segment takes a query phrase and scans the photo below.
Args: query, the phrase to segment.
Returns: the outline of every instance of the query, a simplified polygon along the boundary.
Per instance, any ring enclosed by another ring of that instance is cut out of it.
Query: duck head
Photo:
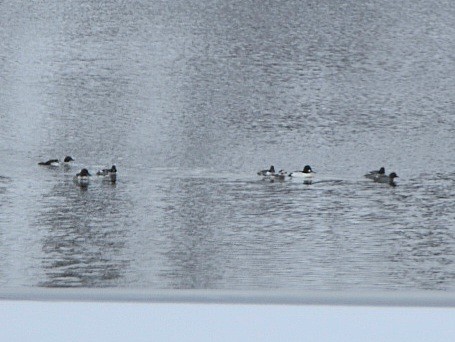
[[[303,173],[311,173],[313,172],[310,166],[309,165],[305,165],[304,170],[303,168]]]

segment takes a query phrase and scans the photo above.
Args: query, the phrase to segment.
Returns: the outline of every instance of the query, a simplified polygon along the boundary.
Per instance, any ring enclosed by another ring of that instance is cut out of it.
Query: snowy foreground
[[[455,296],[443,293],[403,294],[391,293],[371,295],[320,293],[234,292],[212,291],[131,291],[106,289],[94,290],[9,290],[1,289],[0,297],[0,321],[2,325],[0,332],[0,341],[310,341],[446,341],[455,340]]]

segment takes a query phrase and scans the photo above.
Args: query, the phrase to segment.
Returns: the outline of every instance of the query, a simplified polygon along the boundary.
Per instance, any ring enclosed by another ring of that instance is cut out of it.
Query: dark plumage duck
[[[81,186],[86,186],[89,184],[91,175],[87,169],[85,168],[83,168],[80,172],[75,175],[73,179],[75,183]]]
[[[60,166],[61,164],[59,160],[60,159],[51,159],[45,162],[39,162],[38,165],[47,166]],[[72,161],[74,161],[74,159],[70,156],[66,156],[64,159],[63,163],[65,163],[62,165],[66,165]]]
[[[262,176],[273,176],[275,173],[275,169],[273,165],[269,168],[271,169],[266,170],[262,170],[256,173],[259,175]]]
[[[385,175],[385,169],[386,168],[382,167],[378,170],[375,170],[371,171],[363,176],[370,179],[375,179],[373,178],[383,175]]]
[[[96,175],[105,177],[105,179],[109,180],[112,182],[116,182],[117,169],[115,165],[111,165],[113,166],[109,169],[105,169],[97,171]]]

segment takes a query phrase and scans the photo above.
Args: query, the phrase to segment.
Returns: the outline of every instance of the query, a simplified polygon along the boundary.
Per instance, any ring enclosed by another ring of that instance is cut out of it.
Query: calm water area
[[[30,1],[4,0],[0,2],[0,286],[21,288],[42,287],[97,287],[175,289],[257,289],[401,291],[418,290],[455,291],[455,1],[332,0],[173,0]],[[317,174],[312,185],[290,178],[280,181],[264,180],[255,173],[272,165],[277,169],[300,170],[308,163]],[[114,164],[118,167],[116,184],[93,178],[87,188],[74,185],[73,176],[86,166],[91,173]],[[398,174],[397,187],[375,183],[362,175],[382,166]],[[42,167],[37,162],[69,155],[76,160],[68,167]]]

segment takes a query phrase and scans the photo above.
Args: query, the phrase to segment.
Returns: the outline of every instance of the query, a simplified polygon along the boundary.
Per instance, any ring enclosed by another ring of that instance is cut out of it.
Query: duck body
[[[382,167],[378,170],[375,170],[371,171],[368,173],[363,176],[370,179],[373,179],[382,175],[385,175],[385,169],[386,168]]]
[[[289,176],[289,177],[298,178],[310,179],[314,178],[314,173],[309,165],[306,165],[302,171],[295,171],[290,173]]]
[[[390,185],[391,186],[395,186],[397,185],[394,180],[395,178],[399,178],[399,176],[394,172],[393,172],[388,175],[382,174],[377,176],[373,178],[374,182],[381,183],[385,183]]]
[[[303,183],[306,184],[312,184],[314,176],[314,173],[309,165],[305,165],[304,169],[301,171],[295,171],[290,173],[289,176],[289,177],[303,180]]]
[[[39,162],[38,165],[47,166],[59,166],[60,164],[59,160],[57,159],[51,159],[45,162]]]
[[[263,179],[264,180],[270,181],[272,183],[277,181],[282,182],[284,182],[288,173],[283,170],[281,170],[277,172],[270,176],[264,176]]]
[[[256,173],[258,174],[258,175],[267,177],[270,176],[274,176],[275,174],[275,169],[273,165],[269,168],[271,169],[266,170],[262,170]]]

